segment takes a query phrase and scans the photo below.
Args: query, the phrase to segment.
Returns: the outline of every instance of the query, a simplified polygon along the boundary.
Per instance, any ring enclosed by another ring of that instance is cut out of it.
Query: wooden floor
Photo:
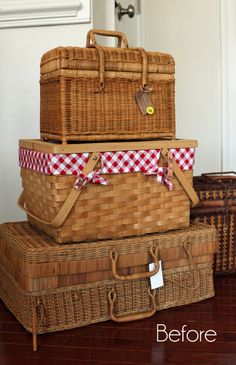
[[[36,353],[32,353],[31,337],[14,318],[0,301],[0,365],[55,365],[70,365],[74,364],[85,365],[120,365],[124,364],[129,365],[140,364],[144,365],[157,364],[206,365],[236,365],[236,276],[229,276],[215,279],[216,298],[179,308],[165,310],[158,313],[150,319],[124,324],[116,324],[111,321],[72,330],[38,336],[39,349]],[[217,333],[217,340],[213,343],[202,342],[194,343],[187,342],[175,343],[168,341],[164,343],[156,343],[156,327],[158,323],[165,324],[168,330],[175,329],[180,329],[186,324],[188,329],[203,330],[214,329]]]

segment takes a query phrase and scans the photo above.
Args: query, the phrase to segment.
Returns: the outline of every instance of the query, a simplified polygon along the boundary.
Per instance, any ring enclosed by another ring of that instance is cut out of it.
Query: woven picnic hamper
[[[157,289],[151,290],[149,280],[146,272],[133,275],[119,275],[110,279],[74,285],[61,286],[54,289],[49,288],[42,290],[28,291],[21,288],[19,276],[15,273],[14,278],[9,272],[2,251],[0,258],[0,297],[8,308],[29,332],[33,332],[33,349],[37,350],[37,333],[42,333],[62,330],[86,325],[111,319],[117,322],[123,322],[147,318],[155,314],[157,310],[188,304],[212,297],[214,293],[212,274],[212,258],[216,245],[216,233],[214,228],[199,225],[186,230],[186,235],[182,233],[170,233],[166,241],[163,234],[163,242],[156,242],[157,247],[160,247],[160,254],[163,258],[163,267],[172,267],[171,260],[165,261],[165,257],[170,257],[172,250],[179,263],[183,257],[181,267],[164,268],[163,273],[164,286]],[[45,248],[39,245],[39,239],[32,240],[30,228],[24,223],[1,225],[1,243],[6,251],[9,244],[9,256],[13,256],[13,246],[18,246],[18,267],[28,271],[28,276],[35,266],[38,275],[48,267],[49,271],[53,268],[46,261],[54,262],[57,272],[59,268],[59,259],[63,256],[54,245],[49,248],[44,235]],[[74,270],[76,266],[76,260],[70,261],[72,249],[67,244],[63,251],[68,254],[68,265]],[[94,244],[86,244],[91,255],[93,247],[100,263],[102,251]],[[38,263],[27,266],[20,254],[24,257],[23,248],[26,248],[25,256],[32,261],[38,256]],[[125,245],[118,242],[117,250],[125,251]],[[104,256],[109,257],[109,247],[104,246]],[[52,255],[44,256],[46,262],[43,262],[43,253],[48,249]],[[151,257],[149,262],[154,261],[154,267],[159,267],[160,263]],[[74,250],[79,250],[80,244],[74,244]],[[29,245],[35,246],[31,251],[31,258],[29,252]],[[113,273],[113,264],[110,263],[109,271]],[[183,251],[184,243],[187,239],[188,245]],[[39,250],[34,256],[33,250]],[[171,236],[173,240],[173,246],[171,247]],[[141,252],[140,242],[137,246]],[[19,237],[23,230],[23,238]],[[93,268],[93,258],[90,264]],[[136,264],[131,259],[132,266]],[[83,249],[83,256],[87,254]],[[27,231],[31,239],[27,237]],[[6,240],[7,245],[2,244]],[[149,244],[153,245],[153,239]],[[197,245],[199,240],[199,252]],[[204,242],[208,248],[204,248]],[[198,255],[202,258],[198,261]],[[21,240],[21,247],[18,245]],[[168,245],[164,248],[164,243]]]
[[[194,177],[194,187],[199,197],[200,201],[198,205],[191,209],[191,217],[193,222],[202,222],[211,224],[217,228],[219,239],[219,250],[215,257],[214,268],[215,274],[226,274],[236,272],[236,172],[224,172],[222,173],[214,173],[204,174]]]
[[[41,138],[65,141],[72,140],[80,141],[87,140],[93,141],[110,140],[153,139],[160,138],[175,138],[175,64],[171,55],[157,52],[146,52],[141,48],[129,48],[126,37],[123,33],[110,31],[92,30],[88,32],[86,48],[76,47],[58,47],[47,52],[41,57],[40,98],[41,103],[40,112],[40,122]],[[95,34],[118,38],[118,47],[103,47],[96,42]]]
[[[58,243],[75,242],[90,240],[124,237],[171,230],[189,226],[190,203],[196,204],[198,200],[197,196],[192,187],[192,172],[194,160],[196,141],[183,140],[104,143],[70,144],[64,145],[34,140],[20,140],[20,161],[23,192],[19,200],[19,204],[27,213],[29,222],[52,236]]]
[[[162,266],[164,270],[186,266],[190,263],[200,264],[212,261],[212,253],[216,251],[217,241],[216,231],[213,227],[203,224],[192,225],[188,228],[161,234],[153,234],[130,238],[91,242],[87,243],[59,245],[48,235],[36,231],[26,222],[8,223],[0,225],[0,248],[1,264],[6,270],[18,283],[23,290],[36,291],[74,285],[114,279],[120,280],[150,277],[158,270],[158,261],[162,261]],[[149,262],[155,262],[154,272],[149,271]]]

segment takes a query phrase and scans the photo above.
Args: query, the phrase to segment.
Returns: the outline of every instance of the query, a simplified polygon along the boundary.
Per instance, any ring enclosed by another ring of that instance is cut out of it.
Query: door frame
[[[222,171],[236,170],[236,163],[235,159],[236,153],[236,66],[236,4],[235,0],[219,0],[220,32],[220,56],[221,60],[220,75],[220,89],[221,131],[221,139],[220,143],[221,147],[221,167]]]

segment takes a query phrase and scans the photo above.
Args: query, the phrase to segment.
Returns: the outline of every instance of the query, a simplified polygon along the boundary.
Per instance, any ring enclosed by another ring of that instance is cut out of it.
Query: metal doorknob
[[[117,3],[118,13],[117,11],[118,19],[119,20],[121,20],[122,17],[127,14],[129,18],[133,18],[135,14],[135,9],[133,5],[129,5],[128,8],[123,8],[121,4],[119,3]]]

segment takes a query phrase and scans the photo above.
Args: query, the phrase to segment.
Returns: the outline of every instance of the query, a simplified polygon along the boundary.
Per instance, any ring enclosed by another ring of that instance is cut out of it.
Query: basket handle
[[[118,38],[118,42],[117,47],[120,48],[123,40],[124,49],[128,49],[128,42],[126,37],[124,33],[115,31],[100,30],[96,29],[91,29],[87,34],[86,47],[91,47],[96,49],[99,55],[99,91],[102,91],[104,89],[105,69],[105,62],[104,47],[96,42],[95,38],[95,34],[105,36]],[[142,60],[142,83],[141,88],[145,93],[145,91],[149,92],[150,88],[147,86],[148,68],[148,60],[146,51],[140,47],[138,48],[132,48],[132,50],[140,52]]]
[[[112,320],[119,323],[132,321],[144,319],[153,316],[156,312],[155,291],[152,295],[150,288],[148,288],[148,292],[151,302],[151,308],[149,311],[136,314],[134,314],[123,316],[117,316],[114,312],[114,308],[117,295],[113,287],[108,293],[109,313]]]
[[[142,60],[142,79],[141,84],[140,86],[142,91],[146,92],[150,92],[151,88],[147,85],[148,73],[148,63],[147,54],[145,50],[143,48],[139,47],[140,48],[132,48],[133,50],[138,51],[140,52]],[[104,49],[101,45],[97,44],[93,46],[97,49],[99,56],[99,91],[103,91],[105,84],[105,58]]]
[[[202,173],[201,176],[206,179],[206,181],[210,182],[214,182],[216,184],[220,185],[224,188],[228,188],[227,187],[224,183],[223,180],[228,178],[229,177],[232,179],[236,179],[236,173],[235,171],[229,171],[225,172],[216,172],[206,173]],[[217,179],[217,177],[222,178],[222,181],[220,181]],[[227,176],[230,174],[234,174],[235,176]],[[215,176],[216,178],[214,178]]]
[[[63,205],[57,214],[53,221],[49,222],[46,221],[29,212],[26,206],[26,203],[24,191],[21,194],[17,202],[17,205],[25,212],[31,217],[38,221],[39,222],[51,227],[55,228],[59,228],[64,222],[69,214],[71,210],[79,196],[82,190],[83,189],[79,189],[73,188],[70,192],[65,201]],[[100,156],[98,152],[93,152],[95,153],[92,153],[86,165],[82,171],[82,174],[86,176],[87,175],[91,172],[92,172],[97,163],[98,163]]]
[[[216,172],[202,173],[201,175],[205,177],[209,177],[208,176],[210,177],[211,175],[214,176],[220,175],[218,176],[225,175],[234,174],[236,178],[236,172],[234,171],[225,171],[223,172]]]
[[[95,37],[95,35],[99,35],[109,37],[114,37],[118,39],[117,47],[120,48],[123,41],[124,48],[128,48],[128,42],[125,34],[121,32],[108,30],[92,29],[87,33],[86,47],[94,47],[97,43]]]
[[[192,206],[196,206],[199,202],[199,199],[195,191],[191,185],[186,178],[184,174],[181,170],[176,162],[176,161],[173,160],[173,171],[176,177],[179,181],[192,202]],[[161,152],[162,155],[165,161],[166,160],[168,159],[168,150],[165,148],[163,148]]]
[[[173,279],[169,276],[168,275],[164,277],[164,279],[173,283],[184,289],[189,290],[193,290],[193,291],[199,288],[200,284],[200,276],[199,271],[194,261],[191,251],[191,244],[188,240],[188,239],[184,242],[183,247],[187,255],[188,262],[193,271],[197,276],[197,281],[195,285],[196,286],[190,287],[189,285],[181,284]]]
[[[159,270],[158,248],[157,246],[151,246],[149,251],[154,263],[154,269],[151,271],[138,273],[127,275],[119,275],[117,272],[117,266],[118,254],[116,250],[115,249],[109,253],[109,255],[111,262],[112,273],[115,279],[124,281],[125,280],[132,280],[148,278],[156,274]]]

